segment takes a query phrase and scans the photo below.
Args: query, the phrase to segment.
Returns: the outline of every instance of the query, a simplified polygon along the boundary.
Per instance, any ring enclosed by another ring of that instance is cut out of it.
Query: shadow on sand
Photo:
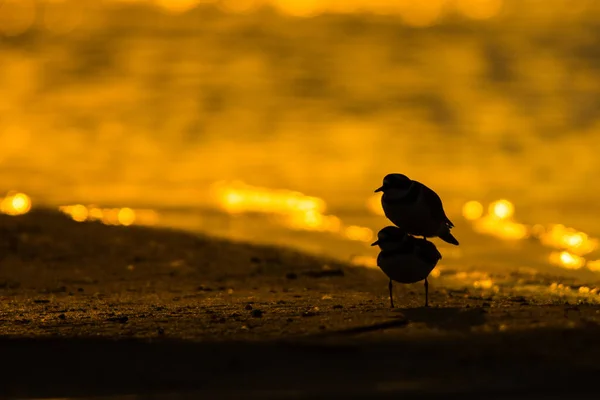
[[[524,332],[469,335],[460,334],[442,339],[380,339],[376,337],[358,340],[341,335],[337,341],[323,341],[308,337],[291,342],[208,342],[117,340],[94,338],[57,338],[33,339],[4,337],[0,339],[0,352],[5,371],[1,375],[0,396],[22,397],[55,397],[100,396],[134,394],[156,396],[170,393],[169,398],[203,396],[223,398],[318,398],[327,394],[343,395],[347,398],[386,398],[393,395],[421,396],[452,392],[475,396],[484,394],[526,394],[533,399],[548,393],[556,395],[563,391],[571,396],[591,389],[600,370],[600,328],[539,330]],[[418,320],[421,310],[408,311],[409,319]],[[383,328],[400,327],[403,320],[399,318]],[[465,318],[475,318],[473,313],[462,313]],[[372,332],[383,327],[379,324],[371,327]]]
[[[467,309],[462,307],[426,308],[421,306],[420,308],[404,309],[402,311],[407,320],[413,323],[423,323],[429,328],[439,329],[446,331],[469,332],[474,327],[482,325],[486,322],[485,316],[486,312],[484,308],[471,308]]]

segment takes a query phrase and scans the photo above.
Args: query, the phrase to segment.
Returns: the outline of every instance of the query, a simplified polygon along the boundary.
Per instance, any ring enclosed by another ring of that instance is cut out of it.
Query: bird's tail
[[[453,236],[449,230],[448,230],[440,233],[439,236],[442,240],[448,243],[458,246],[459,244],[458,240]]]

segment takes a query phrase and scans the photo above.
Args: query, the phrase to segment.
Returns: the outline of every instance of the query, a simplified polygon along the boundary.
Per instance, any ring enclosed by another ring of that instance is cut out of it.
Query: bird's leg
[[[429,307],[428,304],[428,282],[426,277],[424,284],[425,288],[425,307]]]
[[[390,278],[389,285],[389,292],[390,298],[391,308],[394,308],[393,297],[393,284],[391,279]]]

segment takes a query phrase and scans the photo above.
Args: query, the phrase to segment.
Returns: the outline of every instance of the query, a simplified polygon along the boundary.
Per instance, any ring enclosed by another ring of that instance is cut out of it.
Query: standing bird
[[[455,245],[459,245],[458,241],[449,231],[455,226],[446,215],[440,197],[431,189],[422,183],[410,179],[402,174],[393,173],[385,176],[383,180],[383,185],[374,192],[384,192],[381,201],[385,216],[396,225],[411,235],[427,237],[439,237],[446,242]]]
[[[425,292],[425,307],[428,307],[428,283],[427,278],[442,257],[434,244],[424,239],[416,238],[407,234],[400,228],[393,226],[389,226],[382,229],[378,232],[378,240],[371,244],[373,246],[378,245],[381,250],[377,259],[377,264],[390,280],[389,283],[389,291],[391,307],[394,308],[393,297],[393,281],[406,284],[410,283],[414,283],[424,280]]]

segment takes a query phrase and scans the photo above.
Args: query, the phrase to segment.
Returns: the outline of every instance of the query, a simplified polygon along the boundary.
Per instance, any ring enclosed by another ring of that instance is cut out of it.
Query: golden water
[[[3,213],[26,211],[30,204],[55,206],[80,221],[98,219],[110,224],[161,224],[239,239],[289,246],[370,266],[377,251],[368,246],[377,230],[389,223],[381,214],[379,199],[373,192],[387,172],[402,172],[433,187],[442,197],[461,245],[458,249],[438,243],[444,257],[436,275],[443,285],[465,284],[489,291],[523,290],[546,296],[572,293],[594,301],[600,283],[599,224],[600,128],[597,110],[600,105],[600,62],[595,21],[600,14],[599,3],[556,0],[546,2],[506,0],[366,1],[154,1],[74,1],[3,0],[0,11],[0,189],[28,194],[9,193],[2,205]]]

